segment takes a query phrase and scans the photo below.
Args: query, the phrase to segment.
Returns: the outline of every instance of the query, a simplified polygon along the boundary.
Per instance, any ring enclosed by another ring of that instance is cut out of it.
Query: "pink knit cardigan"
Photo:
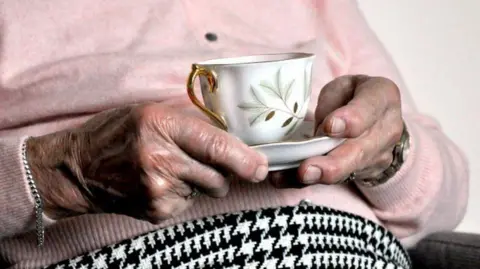
[[[420,113],[415,106],[406,87],[387,53],[365,22],[355,2],[350,0],[287,1],[269,0],[180,0],[176,1],[158,0],[75,1],[53,0],[44,1],[4,0],[0,6],[0,267],[32,268],[68,258],[132,236],[190,219],[225,212],[295,204],[303,199],[360,215],[387,227],[409,247],[426,234],[436,231],[453,229],[463,217],[467,201],[468,177],[467,161],[456,145],[447,138],[436,121]],[[47,219],[46,242],[44,248],[37,248],[32,227],[34,218],[32,197],[26,183],[25,172],[20,161],[20,149],[25,137],[45,134],[80,124],[96,112],[134,102],[155,101],[183,108],[188,113],[197,113],[185,97],[185,79],[192,62],[219,57],[289,51],[313,52],[317,55],[314,71],[314,93],[310,109],[315,107],[315,101],[321,87],[336,76],[357,73],[387,77],[397,82],[402,91],[404,117],[412,137],[412,147],[406,163],[388,183],[374,188],[317,185],[301,189],[278,190],[266,183],[255,184],[235,183],[227,197],[220,199],[202,197],[185,213],[157,226],[124,216],[103,214],[82,216],[53,222]],[[218,39],[212,42],[204,37],[209,32],[217,35]]]

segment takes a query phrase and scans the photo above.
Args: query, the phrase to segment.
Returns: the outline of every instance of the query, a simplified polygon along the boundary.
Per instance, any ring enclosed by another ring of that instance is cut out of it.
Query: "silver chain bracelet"
[[[22,147],[22,158],[24,167],[26,172],[27,180],[29,186],[34,199],[35,207],[36,224],[37,244],[39,247],[44,245],[44,235],[43,212],[43,204],[41,198],[39,194],[31,171],[28,163],[27,159],[26,140]]]

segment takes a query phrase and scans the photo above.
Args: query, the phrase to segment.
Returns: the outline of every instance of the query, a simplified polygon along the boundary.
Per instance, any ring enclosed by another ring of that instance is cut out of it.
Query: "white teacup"
[[[311,92],[311,77],[313,62],[316,55],[304,53],[287,53],[285,54],[271,54],[209,60],[193,64],[187,83],[188,94],[192,102],[208,116],[221,128],[236,136],[249,145],[254,145],[278,142],[288,139],[303,121],[307,111]],[[204,104],[194,95],[194,80],[199,76]]]

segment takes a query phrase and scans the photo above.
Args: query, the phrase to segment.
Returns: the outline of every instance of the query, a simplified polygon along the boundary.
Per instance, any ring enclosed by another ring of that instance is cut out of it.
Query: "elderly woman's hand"
[[[221,197],[226,195],[229,189],[229,182],[224,174],[230,173],[241,179],[256,182],[263,180],[267,175],[267,160],[239,140],[201,120],[189,116],[169,108],[154,104],[146,104],[107,111],[97,115],[78,128],[28,140],[27,146],[28,158],[43,201],[47,215],[55,219],[79,214],[104,212],[124,214],[156,223],[180,212],[192,203],[191,195],[194,188],[198,188],[201,192],[213,197]]]
[[[347,138],[346,142],[324,156],[318,156],[305,160],[296,171],[285,171],[272,174],[271,179],[274,185],[278,187],[285,187],[300,186],[319,183],[326,184],[334,184],[342,182],[353,172],[357,173],[357,178],[371,178],[380,175],[392,162],[394,145],[400,140],[403,129],[400,94],[398,88],[391,80],[380,77],[372,77],[360,76],[346,76],[340,77],[327,84],[320,93],[315,113],[316,127],[316,134]]]

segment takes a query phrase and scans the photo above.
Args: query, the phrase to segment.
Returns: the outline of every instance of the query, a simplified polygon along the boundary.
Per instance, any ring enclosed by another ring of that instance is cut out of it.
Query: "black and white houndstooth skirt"
[[[238,269],[283,268],[350,269],[354,268],[369,269],[410,269],[411,264],[408,254],[396,238],[384,228],[364,218],[348,213],[312,204],[305,201],[296,206],[265,209],[220,215],[187,222],[145,234],[47,267],[49,269],[74,269],[125,268],[132,269],[175,268],[179,269],[222,268]]]

